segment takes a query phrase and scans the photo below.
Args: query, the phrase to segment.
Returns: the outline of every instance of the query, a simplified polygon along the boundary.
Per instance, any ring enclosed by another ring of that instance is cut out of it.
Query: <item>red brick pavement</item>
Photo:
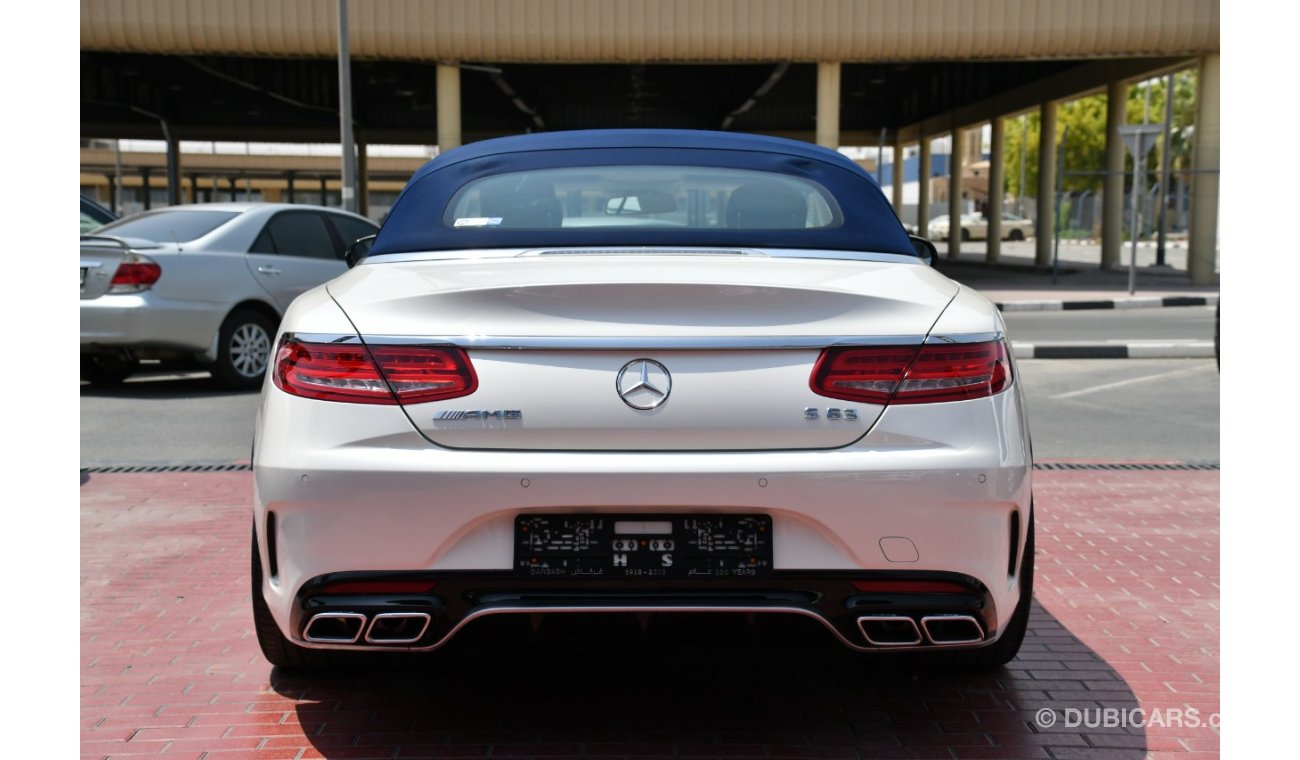
[[[261,657],[252,633],[247,580],[250,480],[248,473],[94,475],[82,486],[81,743],[83,758],[164,755],[170,758],[660,757],[871,758],[1062,758],[1218,757],[1219,732],[1186,717],[1192,707],[1204,725],[1219,709],[1218,473],[1056,471],[1036,473],[1038,528],[1037,602],[1022,655],[1007,668],[981,675],[910,671],[843,654],[799,621],[749,628],[725,619],[707,632],[658,620],[647,637],[619,621],[583,627],[578,621],[549,622],[532,638],[503,622],[430,657],[402,658],[365,670],[306,677],[276,673]],[[1096,724],[1102,707],[1131,713],[1139,706],[1156,726],[1067,726],[1071,707]],[[1036,725],[1036,713],[1047,708],[1058,720],[1049,730]]]

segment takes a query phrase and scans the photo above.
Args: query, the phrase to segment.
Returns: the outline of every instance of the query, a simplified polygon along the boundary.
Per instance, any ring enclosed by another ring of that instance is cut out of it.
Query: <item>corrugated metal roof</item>
[[[1219,0],[742,0],[367,0],[350,4],[350,42],[354,57],[424,60],[568,63],[603,62],[893,61],[1162,56],[1189,55],[1219,51]],[[326,57],[335,55],[337,6],[335,0],[81,0],[81,49],[120,52]]]

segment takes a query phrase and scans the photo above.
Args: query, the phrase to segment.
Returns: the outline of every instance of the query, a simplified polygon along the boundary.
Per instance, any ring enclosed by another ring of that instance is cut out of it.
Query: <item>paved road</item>
[[[1003,315],[1011,339],[1016,342],[1042,343],[1053,342],[1127,342],[1137,340],[1187,340],[1210,341],[1214,338],[1215,307],[1183,307],[1118,310],[1053,311],[1039,312],[1008,312]]]
[[[1219,377],[1213,360],[1129,360],[1025,360],[1019,364],[1027,392],[1037,460],[1081,459],[1218,461]],[[212,462],[248,461],[258,394],[230,393],[215,390],[204,373],[156,374],[132,379],[115,390],[102,390],[81,386],[81,461],[83,466],[117,463]]]

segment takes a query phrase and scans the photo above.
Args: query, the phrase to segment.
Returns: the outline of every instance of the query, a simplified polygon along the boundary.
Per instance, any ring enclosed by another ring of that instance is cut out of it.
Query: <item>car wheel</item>
[[[80,373],[80,378],[87,381],[96,386],[108,386],[120,384],[137,370],[140,364],[139,360],[125,353],[107,353],[103,354],[81,354]]]
[[[972,238],[970,230],[963,228],[960,234],[961,240],[964,242],[969,242]]]
[[[240,309],[230,315],[223,324],[220,330],[217,361],[212,370],[213,378],[224,387],[243,390],[252,389],[260,386],[270,360],[274,330],[271,320],[261,313],[250,309]]]
[[[1013,241],[1019,241],[1023,240],[1025,236],[1023,231],[1019,229],[1012,229],[1009,234],[1009,239]]]

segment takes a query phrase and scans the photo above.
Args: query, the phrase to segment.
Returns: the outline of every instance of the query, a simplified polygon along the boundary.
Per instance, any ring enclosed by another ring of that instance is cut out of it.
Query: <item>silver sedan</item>
[[[285,310],[298,295],[346,271],[343,254],[353,241],[377,233],[378,227],[366,218],[338,210],[290,204],[222,203],[178,206],[141,213],[107,225],[81,237],[81,378],[100,385],[120,382],[137,370],[141,359],[194,359],[210,371],[217,382],[232,388],[255,388],[261,383],[270,357],[271,339]]]

